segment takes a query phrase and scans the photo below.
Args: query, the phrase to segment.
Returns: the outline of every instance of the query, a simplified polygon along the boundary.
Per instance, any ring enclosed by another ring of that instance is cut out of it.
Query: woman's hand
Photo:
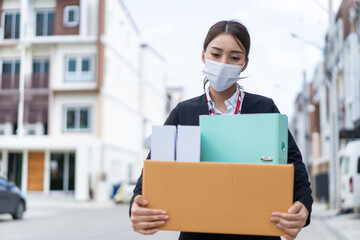
[[[282,236],[288,240],[294,240],[302,228],[305,224],[308,216],[309,215],[308,211],[305,206],[301,202],[297,201],[289,208],[288,213],[273,212],[272,214],[271,221],[277,223],[277,227],[285,232],[288,235]]]
[[[135,197],[131,210],[131,220],[134,231],[138,232],[145,235],[150,235],[155,233],[158,231],[158,227],[164,226],[166,220],[169,218],[166,212],[162,210],[144,208],[149,203],[140,195]]]

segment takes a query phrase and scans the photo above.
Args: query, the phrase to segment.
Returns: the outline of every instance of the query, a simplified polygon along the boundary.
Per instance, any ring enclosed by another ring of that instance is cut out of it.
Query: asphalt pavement
[[[47,240],[80,239],[93,240],[97,239],[110,240],[177,240],[179,233],[171,231],[161,231],[151,236],[144,236],[133,231],[131,225],[128,215],[128,205],[124,204],[117,205],[111,201],[97,202],[94,201],[82,202],[75,201],[72,196],[68,196],[61,194],[54,194],[47,196],[40,194],[28,194],[28,210],[24,215],[24,219],[16,221],[12,220],[10,215],[0,215],[0,240]],[[336,210],[329,210],[325,204],[318,204],[317,202],[314,206],[312,221],[310,225],[302,230],[298,236],[297,240],[356,240],[360,239],[360,214],[354,214],[338,215]]]

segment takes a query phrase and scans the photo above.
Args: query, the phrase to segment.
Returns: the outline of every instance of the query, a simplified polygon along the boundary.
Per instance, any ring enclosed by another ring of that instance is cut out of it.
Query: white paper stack
[[[176,161],[183,162],[199,162],[200,160],[200,148],[201,150],[200,141],[201,137],[200,128],[199,126],[190,126],[178,125],[177,150],[176,148]]]
[[[153,126],[152,128],[151,145],[151,158],[152,160],[163,161],[174,161],[175,159],[176,134],[176,126]]]

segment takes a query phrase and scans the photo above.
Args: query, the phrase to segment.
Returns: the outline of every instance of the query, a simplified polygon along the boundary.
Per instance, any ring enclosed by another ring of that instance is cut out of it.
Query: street
[[[13,221],[9,215],[0,215],[0,240],[19,240],[34,239],[38,240],[59,239],[102,239],[156,240],[176,240],[178,236],[179,232],[161,231],[151,236],[143,236],[132,231],[128,215],[128,204],[117,205],[109,201],[100,203],[96,202],[80,202],[74,201],[72,197],[67,197],[63,195],[47,197],[40,194],[30,194],[28,197],[28,210],[25,214],[23,220],[17,221]],[[312,222],[310,226],[302,230],[297,239],[302,240],[352,240],[359,239],[360,235],[360,214],[351,214],[335,216],[335,211],[330,211],[326,209],[325,205],[315,204],[314,207]]]

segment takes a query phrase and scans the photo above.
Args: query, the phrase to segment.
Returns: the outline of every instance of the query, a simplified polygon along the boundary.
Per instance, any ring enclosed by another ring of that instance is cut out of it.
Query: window
[[[64,25],[67,27],[76,27],[79,23],[79,6],[67,6],[64,8],[63,21]]]
[[[40,11],[37,11],[36,16],[36,36],[48,36],[53,35],[54,31],[54,23],[55,15],[54,10],[44,10]]]
[[[342,156],[341,163],[341,170],[342,174],[346,174],[345,175],[349,173],[349,157],[344,156],[343,158]]]
[[[5,12],[4,15],[4,38],[7,39],[19,39],[20,29],[20,13],[18,12]]]
[[[2,66],[1,85],[1,89],[18,89],[19,87],[19,79],[20,65],[20,61],[18,60],[4,60]]]
[[[76,157],[74,152],[52,152],[50,156],[50,190],[73,191],[75,188],[75,159]]]
[[[65,81],[93,81],[94,79],[94,57],[90,56],[72,56],[66,58],[66,72]]]
[[[65,131],[89,131],[91,127],[90,123],[91,111],[90,107],[65,107]]]
[[[46,58],[42,59],[34,59],[33,62],[33,70],[32,85],[31,83],[32,88],[48,88],[49,67],[49,59],[44,59]]]
[[[358,173],[360,173],[360,156],[358,159],[357,172]]]

